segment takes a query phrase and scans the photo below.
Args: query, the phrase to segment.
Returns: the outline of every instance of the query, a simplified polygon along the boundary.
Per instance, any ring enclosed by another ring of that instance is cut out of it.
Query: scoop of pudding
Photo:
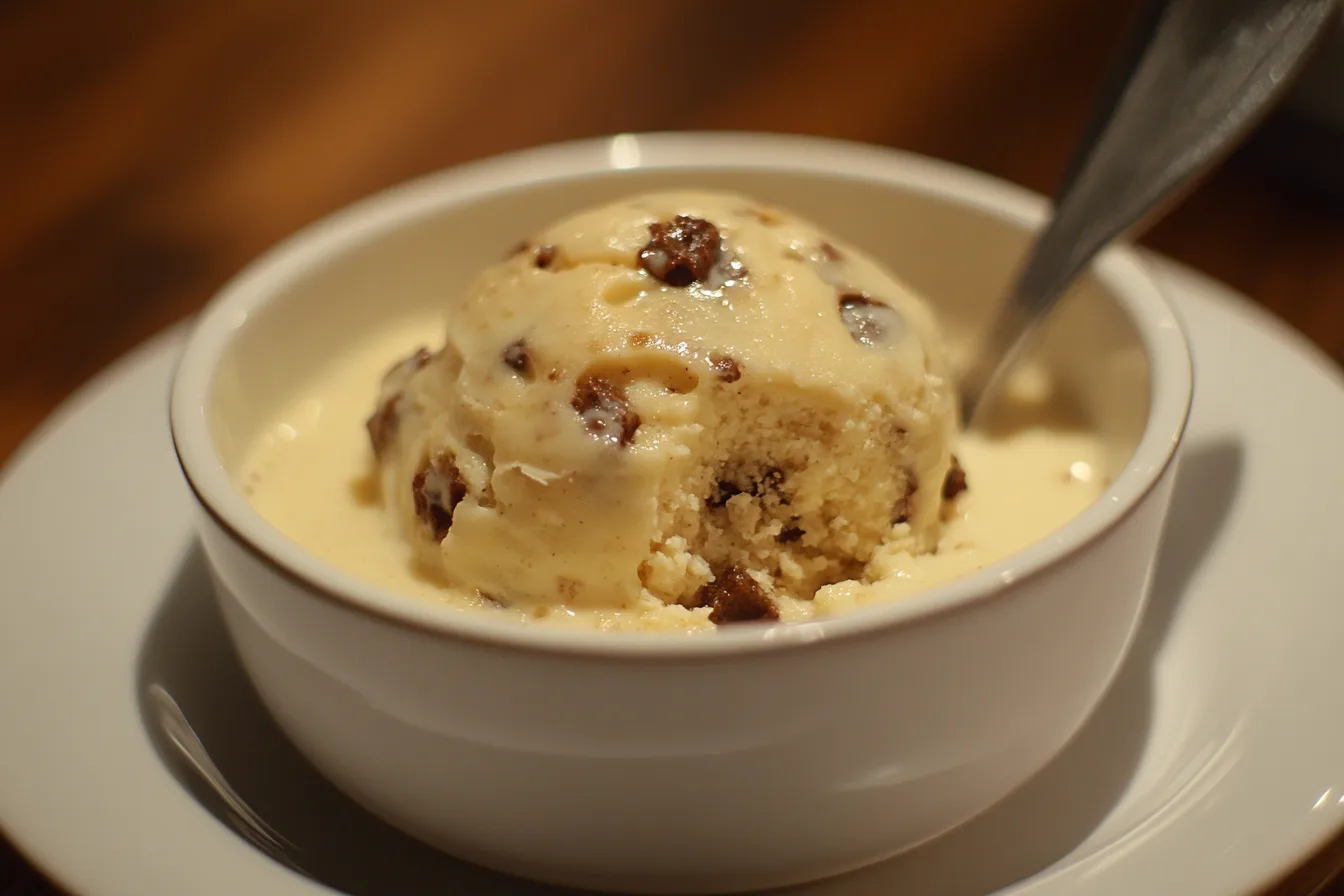
[[[642,195],[576,214],[538,233],[505,261],[488,268],[460,295],[447,296],[447,340],[400,362],[388,372],[368,427],[386,504],[422,566],[447,582],[509,605],[575,609],[686,606],[721,622],[775,618],[777,598],[808,599],[822,586],[867,576],[869,561],[885,545],[920,554],[936,547],[946,499],[964,485],[950,452],[956,428],[955,394],[931,312],[905,285],[863,254],[786,212],[734,194],[677,192]]]

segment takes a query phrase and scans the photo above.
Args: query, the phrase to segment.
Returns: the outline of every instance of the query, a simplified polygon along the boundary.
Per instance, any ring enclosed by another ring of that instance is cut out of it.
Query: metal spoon
[[[234,829],[245,839],[268,856],[302,875],[313,876],[298,864],[296,847],[250,807],[228,782],[214,762],[174,698],[160,684],[150,684],[146,693],[160,729],[188,769],[215,794]]]
[[[1113,239],[1154,222],[1194,180],[1222,159],[1282,97],[1335,14],[1338,0],[1165,0],[1151,9],[1113,70],[1055,200],[1053,217],[1036,239],[961,381],[962,424],[970,426],[1003,384],[1006,372],[1030,345],[1043,320],[1094,256]]]

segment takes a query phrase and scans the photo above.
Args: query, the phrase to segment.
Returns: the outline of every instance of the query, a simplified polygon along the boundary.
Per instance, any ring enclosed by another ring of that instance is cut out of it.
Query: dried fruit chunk
[[[884,303],[861,293],[850,292],[841,295],[839,301],[840,316],[855,342],[868,347],[878,347],[893,341],[898,337],[903,327],[903,322],[898,312]]]
[[[944,500],[951,500],[968,488],[966,475],[957,458],[954,454],[951,458],[951,463],[944,480],[942,491]]]
[[[510,252],[510,256],[515,256],[524,253],[531,253],[533,265],[540,269],[549,268],[558,256],[558,248],[554,245],[543,245],[539,246],[530,240],[525,240],[520,243]]]
[[[632,443],[641,421],[639,415],[632,409],[624,388],[600,376],[586,374],[577,381],[571,405],[580,416],[590,434],[624,448]]]
[[[395,438],[400,419],[399,404],[401,395],[395,395],[381,402],[374,413],[366,421],[366,428],[375,457],[381,460],[387,452]]]
[[[711,607],[710,621],[716,624],[764,620],[775,620],[779,618],[778,610],[757,582],[743,567],[734,564],[723,569],[714,580],[700,587],[694,596],[697,607]]]
[[[395,439],[400,420],[404,390],[413,374],[431,362],[433,355],[423,346],[409,357],[395,365],[384,375],[379,403],[375,411],[366,421],[366,427],[375,457],[381,460]]]
[[[420,467],[412,481],[412,489],[415,513],[435,540],[441,542],[446,536],[451,528],[454,509],[467,495],[467,487],[452,457],[446,454],[438,454]]]
[[[502,359],[505,364],[519,374],[525,379],[530,380],[534,378],[534,366],[528,345],[525,340],[521,338],[506,346],[502,353]]]
[[[534,252],[533,261],[534,266],[540,269],[547,269],[552,265],[558,254],[558,250],[556,246],[552,245],[544,245],[536,248]]]
[[[731,356],[719,353],[713,353],[708,357],[711,366],[720,380],[726,383],[736,382],[742,375],[741,365]]]
[[[639,253],[640,264],[652,276],[672,286],[683,287],[706,279],[718,261],[721,253],[721,236],[715,225],[703,219],[679,214],[671,222],[656,222],[649,225],[651,237],[648,243]]]

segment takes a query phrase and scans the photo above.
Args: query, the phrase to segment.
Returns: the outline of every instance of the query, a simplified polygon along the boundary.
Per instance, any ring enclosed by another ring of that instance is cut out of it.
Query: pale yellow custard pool
[[[413,599],[440,603],[506,620],[618,630],[696,631],[714,629],[706,611],[649,599],[621,608],[576,605],[509,605],[436,579],[434,572],[417,563],[394,518],[385,511],[365,423],[391,361],[442,341],[443,323],[438,315],[394,325],[329,363],[322,373],[296,388],[295,397],[251,443],[241,471],[241,487],[257,511],[281,532],[314,555],[354,576]],[[980,569],[1050,535],[1100,495],[1108,480],[1105,446],[1095,434],[1037,411],[1022,426],[989,438],[974,432],[960,435],[954,447],[970,487],[954,500],[934,552],[915,554],[884,548],[869,562],[867,581],[845,581],[822,586],[810,601],[780,594],[774,597],[781,621],[804,621],[877,601],[895,600]]]

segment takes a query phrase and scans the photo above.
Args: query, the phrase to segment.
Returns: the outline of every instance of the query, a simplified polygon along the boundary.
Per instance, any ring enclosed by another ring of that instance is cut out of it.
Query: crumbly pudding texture
[[[870,562],[880,550],[929,553],[967,480],[952,455],[956,414],[954,390],[931,312],[908,288],[865,255],[794,216],[743,196],[688,192],[645,195],[575,214],[536,235],[449,300],[447,339],[398,361],[385,376],[367,427],[386,505],[418,561],[457,588],[473,589],[504,605],[624,609],[673,605],[701,611],[713,623],[776,619],[778,599],[809,600],[824,586],[873,578]]]

